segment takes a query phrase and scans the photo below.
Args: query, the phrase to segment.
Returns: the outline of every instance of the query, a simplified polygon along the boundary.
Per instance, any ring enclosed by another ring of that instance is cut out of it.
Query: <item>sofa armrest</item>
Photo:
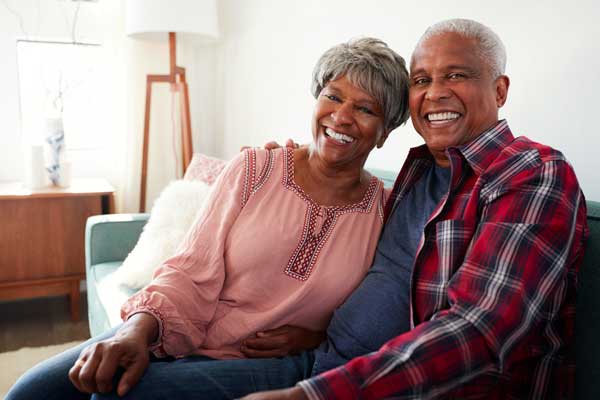
[[[600,332],[600,298],[598,294],[600,290],[600,202],[587,201],[587,221],[590,234],[586,246],[583,262],[578,274],[577,287],[576,328],[574,339],[576,364],[575,393],[574,399],[587,399],[600,398],[600,345],[598,339]]]
[[[135,246],[143,229],[149,218],[149,214],[109,214],[89,217],[86,224],[85,239],[85,247],[86,271],[89,271],[91,266],[100,263],[115,261],[121,261],[125,259],[129,253]]]

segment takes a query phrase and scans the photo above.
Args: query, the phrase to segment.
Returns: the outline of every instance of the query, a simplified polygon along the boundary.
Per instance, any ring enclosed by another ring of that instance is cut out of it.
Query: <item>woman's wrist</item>
[[[140,312],[139,313],[133,314],[122,326],[118,331],[115,336],[120,337],[134,337],[138,340],[140,340],[149,347],[153,343],[155,343],[158,338],[159,324],[155,317],[148,313]]]

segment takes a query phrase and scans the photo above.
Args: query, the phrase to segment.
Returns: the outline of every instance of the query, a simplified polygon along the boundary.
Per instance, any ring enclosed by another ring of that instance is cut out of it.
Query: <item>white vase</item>
[[[45,147],[46,145],[46,169],[49,178],[53,185],[59,185],[61,181],[61,161],[65,148],[65,141],[63,123],[62,118],[46,118]]]

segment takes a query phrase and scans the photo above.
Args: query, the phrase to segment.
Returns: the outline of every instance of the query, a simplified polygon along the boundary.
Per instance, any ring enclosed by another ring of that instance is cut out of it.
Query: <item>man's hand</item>
[[[296,354],[304,350],[316,348],[325,338],[325,332],[317,332],[295,326],[285,325],[278,328],[257,333],[254,337],[247,338],[242,343],[240,350],[247,358],[263,358],[280,357],[292,354]]]
[[[267,143],[264,146],[265,149],[270,150],[276,149],[281,147],[283,146],[279,145],[276,141],[271,141]],[[296,149],[300,146],[291,139],[287,139],[285,146],[287,147]]]
[[[244,397],[239,400],[308,400],[308,397],[303,390],[299,387],[294,387],[288,389],[269,391],[253,393]]]
[[[148,346],[156,337],[158,330],[158,324],[152,315],[140,313],[131,317],[113,337],[91,345],[84,349],[69,372],[69,378],[73,384],[79,391],[87,393],[107,393],[113,391],[113,379],[119,366],[125,370],[118,384],[117,394],[122,397],[138,382],[149,364],[149,355]]]
[[[272,150],[283,147],[277,142],[275,141],[269,141],[271,142],[267,142],[264,146],[264,149],[268,150]],[[287,139],[285,146],[288,147],[296,149],[300,146],[291,139]],[[241,147],[240,152],[245,150],[251,148],[251,146],[245,146]]]

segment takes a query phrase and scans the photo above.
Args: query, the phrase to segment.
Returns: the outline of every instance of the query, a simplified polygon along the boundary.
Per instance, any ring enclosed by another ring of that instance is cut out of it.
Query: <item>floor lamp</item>
[[[191,34],[202,40],[215,40],[218,35],[218,30],[216,0],[126,0],[126,34],[136,38],[156,40],[163,40],[168,32],[169,48],[169,74],[159,75],[150,73],[146,78],[146,91],[142,156],[140,194],[140,213],[145,211],[147,180],[150,123],[152,88],[154,84],[170,84],[172,92],[177,93],[180,99],[180,114],[181,130],[182,172],[186,170],[192,158],[192,139],[189,97],[185,69],[177,65],[176,58],[176,34],[181,33],[187,35]]]

